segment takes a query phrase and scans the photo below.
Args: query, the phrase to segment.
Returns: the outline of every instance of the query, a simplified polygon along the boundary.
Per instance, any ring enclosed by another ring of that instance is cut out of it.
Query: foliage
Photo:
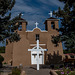
[[[52,12],[57,16],[55,17],[60,17],[61,19],[61,26],[62,24],[61,28],[58,29],[56,29],[62,33],[57,36],[52,38],[54,38],[53,43],[57,44],[58,46],[58,42],[62,41],[63,42],[64,42],[66,48],[69,50],[72,48],[75,48],[75,0],[58,0],[64,3],[64,8],[62,9],[59,7],[57,12]]]
[[[59,71],[57,71],[55,72],[59,75],[75,75],[75,71],[72,71],[68,68],[64,68]]]
[[[61,75],[60,71],[56,71],[57,74],[60,75]]]
[[[4,57],[0,55],[0,67],[1,69],[3,65],[2,64],[3,60],[4,62]]]
[[[75,71],[74,71],[70,73],[68,74],[70,75],[75,75]]]
[[[5,46],[1,47],[0,48],[0,53],[5,53]]]
[[[20,75],[21,74],[21,70],[18,68],[13,68],[12,70],[12,74],[8,74],[11,75]]]
[[[4,57],[0,55],[0,62],[3,62],[4,61]]]
[[[15,25],[16,22],[18,22],[18,20],[21,16],[21,13],[20,15],[15,17],[16,18],[11,19],[11,11],[14,6],[15,2],[15,0],[0,0],[0,41],[2,41],[6,38],[8,38],[10,41],[11,42],[20,40],[20,36],[17,34],[18,33],[13,31],[16,30],[19,26],[20,25]],[[10,30],[11,30],[11,31],[10,32]]]
[[[69,74],[64,74],[66,75],[75,75],[75,71],[71,72]],[[59,75],[65,75],[60,73],[62,72],[61,71],[57,71],[55,72]]]
[[[63,50],[64,54],[71,53],[75,53],[75,48],[73,48],[69,50]]]
[[[5,61],[3,64],[7,64]]]

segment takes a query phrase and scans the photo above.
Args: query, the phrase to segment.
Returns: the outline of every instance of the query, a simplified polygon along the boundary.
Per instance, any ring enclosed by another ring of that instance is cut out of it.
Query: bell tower
[[[17,30],[20,31],[25,32],[26,30],[27,25],[27,21],[21,18],[19,18],[18,21],[19,22],[15,24],[17,25],[19,23],[20,24]]]
[[[59,24],[57,23],[59,23],[59,19],[53,18],[52,16],[52,12],[49,13],[50,17],[51,18],[46,19],[45,23],[44,21],[45,26],[45,30],[48,31],[54,30],[59,28]]]

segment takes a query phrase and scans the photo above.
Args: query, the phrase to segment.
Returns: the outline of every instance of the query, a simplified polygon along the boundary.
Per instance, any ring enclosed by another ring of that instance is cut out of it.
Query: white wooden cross
[[[37,25],[40,23],[36,22],[35,24],[37,29],[39,27]]]
[[[47,49],[39,49],[39,40],[37,40],[37,49],[28,49],[28,51],[37,51],[37,70],[39,70],[39,51],[47,51]]]
[[[51,16],[49,17],[52,17],[52,13],[53,14],[51,10],[50,13],[47,13]]]

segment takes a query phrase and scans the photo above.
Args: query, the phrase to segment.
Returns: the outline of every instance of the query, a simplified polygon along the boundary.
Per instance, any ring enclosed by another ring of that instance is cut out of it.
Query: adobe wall
[[[31,32],[27,32],[27,37],[29,41],[30,44],[36,44],[36,34],[39,34],[39,43],[42,44],[47,44],[47,31],[43,32],[45,31],[41,32],[39,28],[37,28],[35,29]]]
[[[40,29],[39,28],[34,29],[32,32],[27,32],[27,38],[28,38],[30,44],[36,44],[36,39],[35,39],[35,36],[36,34],[39,34],[39,39],[41,39],[39,40],[40,42],[39,42],[40,44],[45,44],[45,46],[41,46],[43,49],[48,49],[48,51],[44,53],[45,55],[44,59],[45,59],[45,63],[48,60],[49,63],[50,64],[54,62],[54,63],[62,63],[63,57],[64,55],[63,55],[63,48],[62,48],[62,43],[59,43],[59,46],[56,47],[56,46],[52,43],[51,39],[52,40],[52,35],[58,35],[60,33],[55,30],[50,30],[49,32],[48,31],[40,31]],[[49,57],[51,55],[52,58],[54,58],[52,59]],[[33,48],[32,46],[31,48]],[[48,59],[47,56],[48,56]],[[55,59],[53,60],[53,59]],[[56,60],[56,62],[55,61]],[[58,62],[58,61],[60,61]]]
[[[29,46],[32,44],[36,44],[36,42],[35,35],[38,34],[40,35],[40,44],[46,44],[44,46],[40,46],[44,49],[48,49],[48,51],[44,53],[44,59],[46,64],[47,59],[49,63],[49,64],[53,63],[55,60],[56,59],[58,62],[58,59],[55,58],[58,57],[58,58],[62,59],[61,55],[62,57],[63,55],[62,43],[59,44],[59,46],[55,47],[51,40],[52,40],[52,36],[51,38],[52,35],[56,35],[55,31],[48,32],[46,31],[42,31],[41,33],[40,29],[37,28],[32,31],[30,32],[25,32],[19,31],[18,33],[20,34],[21,40],[17,42],[15,42],[12,44],[7,45],[6,48],[6,61],[8,61],[12,59],[13,63],[12,61],[14,67],[15,66],[19,66],[21,64],[24,66],[31,65],[31,52],[28,51],[28,49],[30,49],[34,47],[35,46]],[[50,56],[54,58],[54,60],[48,57],[48,58],[46,57],[49,56],[52,55]]]
[[[29,46],[29,42],[26,37],[26,33],[22,34],[24,33],[20,34],[21,40],[17,42],[14,42],[13,47],[13,66],[19,66],[21,64],[24,66],[30,65],[31,63],[31,54],[32,53],[28,52]]]
[[[5,60],[4,61],[9,64],[11,64],[13,51],[13,43],[8,42],[8,45],[6,45],[5,54]]]
[[[18,33],[19,33],[21,38],[20,41],[9,44],[6,46],[6,55],[5,59],[7,59],[4,61],[8,62],[6,61],[12,60],[13,67],[14,66],[19,66],[21,64],[24,66],[31,65],[31,50],[29,53],[28,49],[33,49],[31,48],[35,47],[30,45],[36,44],[36,34],[39,34],[39,43],[42,44],[46,44],[41,46],[40,44],[40,46],[44,49],[48,49],[48,51],[46,52],[44,52],[44,59],[45,61],[43,62],[50,64],[56,64],[57,63],[58,64],[62,62],[62,59],[64,55],[63,56],[63,52],[62,43],[59,43],[59,46],[56,47],[52,42],[52,40],[51,42],[52,38],[53,34],[54,36],[59,34],[59,32],[55,31],[57,30],[51,29],[51,24],[50,23],[52,22],[48,21],[47,22],[48,27],[47,25],[48,29],[48,31],[42,31],[38,28],[36,28],[32,31],[24,31],[26,30],[25,26],[26,28],[26,24],[24,21],[22,24],[22,29],[23,27],[22,31],[18,31]],[[55,25],[57,29],[58,27],[58,21],[55,21]]]

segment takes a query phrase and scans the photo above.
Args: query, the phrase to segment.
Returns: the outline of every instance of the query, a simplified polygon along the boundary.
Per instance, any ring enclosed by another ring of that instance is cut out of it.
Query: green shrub
[[[0,55],[0,62],[2,63],[4,61],[4,57]]]
[[[13,68],[12,70],[12,74],[8,74],[11,75],[20,75],[21,74],[21,70],[18,68]]]
[[[63,67],[60,71],[57,71],[57,74],[60,75],[67,75],[72,71],[67,67],[68,68]]]
[[[74,71],[70,73],[68,74],[70,75],[75,75],[75,71]]]
[[[5,46],[1,47],[0,48],[0,53],[5,53]]]
[[[59,66],[55,66],[55,69],[59,69]]]
[[[4,64],[7,64],[5,61]]]
[[[58,71],[55,72],[59,75],[75,75],[75,71],[71,71],[69,68],[63,68],[62,70]]]
[[[56,71],[57,74],[60,75],[61,75],[61,72],[60,71]]]
[[[4,57],[0,55],[0,68],[2,68],[2,62],[4,61]]]

